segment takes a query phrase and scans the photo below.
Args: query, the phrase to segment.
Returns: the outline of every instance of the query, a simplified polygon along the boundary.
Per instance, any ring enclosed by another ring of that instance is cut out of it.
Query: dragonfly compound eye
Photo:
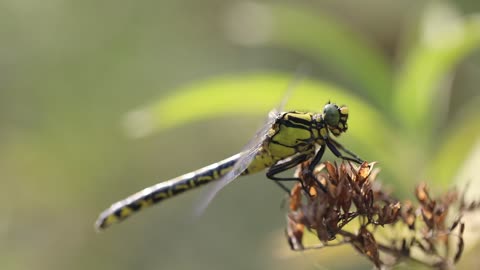
[[[338,125],[340,118],[340,114],[338,106],[334,104],[326,104],[324,108],[324,119],[328,126],[336,127]]]
[[[348,109],[345,105],[340,107],[335,104],[329,103],[324,108],[324,119],[330,131],[333,135],[338,136],[343,132],[347,130]]]

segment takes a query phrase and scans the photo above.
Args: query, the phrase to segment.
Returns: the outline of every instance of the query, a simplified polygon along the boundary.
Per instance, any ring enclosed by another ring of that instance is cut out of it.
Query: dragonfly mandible
[[[267,122],[257,134],[245,150],[231,157],[198,170],[152,186],[144,189],[112,205],[100,214],[95,225],[97,229],[104,229],[129,217],[133,214],[164,200],[212,182],[217,182],[215,190],[208,199],[207,203],[211,200],[217,191],[230,182],[240,176],[256,173],[266,169],[266,176],[288,192],[290,191],[280,182],[287,181],[296,181],[300,179],[293,177],[287,178],[276,176],[280,173],[290,169],[303,162],[312,159],[309,168],[311,172],[321,160],[327,147],[336,157],[359,163],[364,161],[344,147],[333,138],[338,136],[347,131],[348,127],[347,123],[349,112],[347,107],[328,102],[325,106],[322,113],[317,113],[296,111],[280,112],[271,112]]]

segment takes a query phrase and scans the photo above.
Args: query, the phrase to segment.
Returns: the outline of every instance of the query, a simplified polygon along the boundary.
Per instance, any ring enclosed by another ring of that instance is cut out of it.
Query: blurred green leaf
[[[456,117],[457,121],[448,129],[449,133],[443,139],[444,143],[439,146],[430,163],[429,174],[438,186],[446,186],[451,185],[458,170],[472,150],[472,148],[476,142],[480,140],[480,125],[474,123],[478,123],[478,108],[480,108],[480,98],[472,100],[468,105],[465,105],[462,114]]]
[[[396,79],[394,93],[394,109],[396,117],[408,134],[422,140],[422,143],[426,142],[427,138],[431,138],[433,129],[438,126],[438,121],[443,119],[440,117],[431,117],[439,113],[439,103],[443,105],[449,94],[440,90],[446,90],[440,86],[447,73],[452,71],[456,64],[480,45],[480,21],[474,16],[462,18],[449,13],[444,6],[438,7],[434,6],[431,16],[427,18],[419,44],[410,51],[403,66]]]
[[[337,20],[316,9],[314,13],[304,8],[283,4],[256,5],[248,4],[247,8],[243,7],[237,8],[241,14],[237,14],[233,17],[238,25],[255,25],[254,29],[263,29],[265,37],[262,41],[270,45],[277,46],[300,52],[314,60],[330,65],[340,73],[348,80],[360,85],[368,97],[379,107],[385,107],[389,103],[392,77],[391,70],[384,55],[364,38]],[[239,42],[244,42],[247,37],[240,35]]]
[[[174,90],[174,95],[167,98],[162,98],[157,102],[127,114],[127,128],[141,128],[148,125],[148,131],[173,128],[179,125],[184,125],[190,122],[219,117],[226,114],[259,115],[266,116],[269,110],[277,106],[282,99],[288,85],[293,78],[290,76],[272,72],[271,74],[261,74],[219,77],[215,79],[197,83]],[[321,111],[328,100],[342,104],[348,104],[351,114],[349,125],[351,129],[365,141],[382,139],[382,134],[388,134],[389,124],[380,114],[356,96],[341,88],[318,81],[304,80],[296,88],[286,104],[287,109],[292,109],[310,111]],[[380,130],[374,130],[370,128],[371,123],[375,123]],[[136,134],[135,130],[128,131]]]
[[[339,22],[325,14],[318,14],[318,9],[314,14],[308,10],[300,9],[285,5],[273,5],[272,12],[275,22],[271,42],[275,45],[283,46],[305,54],[320,62],[327,62],[345,74],[345,78],[349,78],[360,84],[367,95],[376,105],[383,107],[388,103],[392,76],[386,60],[379,49],[375,48],[362,37]]]
[[[128,132],[136,136],[143,136],[156,130],[162,130],[171,128],[191,122],[214,118],[227,115],[255,115],[260,119],[266,116],[268,111],[278,105],[284,94],[288,84],[292,79],[290,75],[275,74],[258,74],[247,76],[227,76],[192,85],[173,91],[174,95],[161,98],[155,103],[128,114],[126,123]],[[383,161],[387,164],[394,164],[387,161],[393,159],[388,150],[395,135],[392,132],[392,128],[382,114],[360,99],[343,89],[322,82],[310,80],[304,80],[299,84],[285,106],[289,109],[320,112],[326,102],[330,101],[348,105],[350,112],[348,138],[352,138],[361,145],[363,149],[367,149],[370,158]]]

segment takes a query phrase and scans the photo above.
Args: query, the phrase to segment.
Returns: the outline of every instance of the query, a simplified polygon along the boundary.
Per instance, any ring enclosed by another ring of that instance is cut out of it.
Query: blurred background
[[[307,63],[309,69],[286,107],[318,112],[328,100],[350,106],[349,131],[339,140],[367,160],[380,162],[382,181],[401,198],[408,198],[417,181],[425,180],[437,193],[470,180],[474,191],[479,185],[475,170],[480,162],[480,53],[480,2],[471,0],[445,1],[338,0],[334,1],[198,1],[176,0],[150,1],[58,1],[0,0],[0,12],[0,268],[12,270],[37,269],[371,269],[371,264],[349,247],[301,253],[290,251],[284,235],[285,210],[280,207],[285,195],[262,174],[239,179],[224,189],[200,218],[192,218],[193,208],[205,191],[194,191],[163,203],[101,233],[94,232],[93,224],[99,213],[112,203],[148,186],[194,170],[234,154],[250,139],[270,109],[278,103],[299,66]],[[479,251],[473,237],[465,239],[469,246],[458,268],[471,270],[476,264],[475,253]]]

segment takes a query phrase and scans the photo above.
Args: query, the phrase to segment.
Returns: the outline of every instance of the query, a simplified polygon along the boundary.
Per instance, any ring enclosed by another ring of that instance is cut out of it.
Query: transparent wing
[[[246,170],[261,148],[264,141],[267,137],[269,131],[278,117],[279,117],[285,106],[287,101],[293,90],[300,81],[300,75],[298,70],[295,78],[291,81],[281,102],[274,110],[270,111],[267,120],[263,126],[257,131],[255,135],[243,149],[240,153],[240,155],[237,161],[233,167],[229,172],[214,183],[211,189],[209,189],[207,194],[202,199],[202,200],[195,209],[195,215],[198,216],[202,214],[219,191],[239,176]]]
[[[274,123],[279,114],[276,110],[269,112],[269,116],[265,124],[257,131],[255,135],[240,153],[239,157],[232,169],[225,175],[215,182],[211,188],[208,192],[202,199],[202,200],[195,210],[195,215],[198,216],[202,214],[219,191],[239,176],[242,172],[246,170],[259,151],[260,151],[263,143],[267,136],[270,129]]]

